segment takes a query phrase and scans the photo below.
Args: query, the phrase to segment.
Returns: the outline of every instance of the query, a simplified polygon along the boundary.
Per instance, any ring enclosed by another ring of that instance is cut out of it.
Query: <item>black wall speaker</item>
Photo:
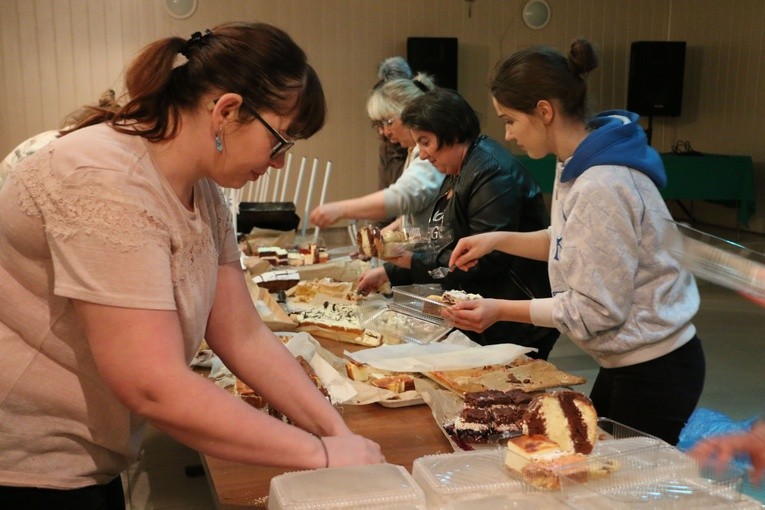
[[[681,115],[686,41],[636,41],[631,44],[628,89],[627,109],[641,115],[664,116],[677,116]]]
[[[410,37],[407,40],[407,60],[414,72],[423,72],[434,76],[437,87],[438,86],[457,90],[457,65],[458,43],[457,38]]]

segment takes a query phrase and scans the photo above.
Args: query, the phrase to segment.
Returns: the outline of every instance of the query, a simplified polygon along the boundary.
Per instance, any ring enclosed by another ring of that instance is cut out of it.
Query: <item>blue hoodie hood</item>
[[[617,165],[629,167],[644,173],[661,189],[666,185],[667,179],[664,165],[657,151],[648,145],[645,133],[637,121],[640,117],[635,113],[623,110],[608,110],[591,117],[587,122],[587,127],[592,131],[580,144],[564,168],[561,177],[561,182],[566,182],[577,177],[591,167],[601,165]]]

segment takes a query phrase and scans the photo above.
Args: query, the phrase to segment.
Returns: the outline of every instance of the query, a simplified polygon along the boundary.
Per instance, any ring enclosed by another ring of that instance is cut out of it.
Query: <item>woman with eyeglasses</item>
[[[310,215],[310,221],[322,228],[329,226],[343,219],[381,220],[404,215],[411,216],[413,224],[420,226],[427,225],[429,212],[445,177],[430,162],[419,158],[419,150],[408,129],[403,126],[400,116],[405,107],[414,100],[434,88],[434,83],[428,75],[420,73],[413,79],[396,79],[387,82],[372,92],[367,102],[367,111],[370,118],[380,126],[385,138],[406,148],[408,153],[403,172],[396,182],[387,188],[361,197],[324,204],[314,209]],[[385,229],[395,229],[399,224],[395,222]]]
[[[531,231],[547,227],[549,221],[541,190],[531,175],[501,144],[481,134],[478,116],[464,98],[454,91],[436,88],[411,102],[401,114],[401,122],[417,145],[419,157],[435,166],[446,177],[435,202],[429,211],[428,230],[434,238],[434,245],[443,247],[436,252],[426,251],[405,252],[380,267],[368,270],[360,277],[357,287],[361,292],[380,289],[387,281],[393,286],[417,283],[438,283],[446,290],[458,289],[486,297],[512,299],[550,296],[546,262],[528,260],[498,252],[484,255],[470,270],[452,270],[442,279],[435,280],[428,272],[447,265],[457,240],[478,233],[504,231]],[[529,356],[546,359],[559,335],[556,329],[503,321],[479,333],[465,330],[472,339],[481,344],[513,343],[538,349]]]
[[[102,111],[102,122],[67,133],[16,166],[0,191],[0,346],[0,508],[125,509],[120,474],[136,460],[146,422],[200,452],[236,462],[303,469],[383,462],[379,445],[351,432],[340,415],[311,382],[296,360],[259,318],[245,284],[230,214],[220,187],[240,187],[283,163],[284,153],[295,140],[313,135],[325,122],[325,100],[320,82],[302,50],[282,30],[260,23],[230,23],[184,39],[172,36],[147,45],[126,71],[127,102],[116,111]],[[203,337],[230,370],[291,420],[293,426],[262,413],[188,368]]]
[[[378,189],[382,190],[393,184],[401,175],[404,169],[404,165],[408,156],[408,149],[396,143],[392,142],[385,137],[382,122],[377,120],[372,122],[372,127],[378,134],[380,138],[378,170]],[[387,82],[396,79],[411,79],[413,75],[411,68],[405,59],[399,56],[394,56],[385,59],[378,68],[378,80],[372,90],[376,90]]]

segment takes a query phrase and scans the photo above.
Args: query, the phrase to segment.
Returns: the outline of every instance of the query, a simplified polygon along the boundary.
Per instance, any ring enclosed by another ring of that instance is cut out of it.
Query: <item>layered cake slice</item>
[[[586,395],[578,392],[566,390],[541,394],[535,397],[528,405],[524,418],[524,432],[528,435],[542,434],[555,442],[565,451],[588,454],[592,451],[597,440],[597,414],[591,401]]]
[[[382,233],[378,227],[374,226],[366,226],[358,230],[357,235],[357,243],[361,254],[367,258],[376,257],[384,258],[396,256],[395,250],[400,243],[405,243],[408,239],[406,233],[399,230]]]
[[[519,390],[502,391],[496,390],[487,390],[485,391],[466,393],[460,415],[449,424],[445,425],[446,430],[462,441],[469,443],[485,443],[493,436],[507,432],[521,432],[527,404],[532,400],[533,395]]]

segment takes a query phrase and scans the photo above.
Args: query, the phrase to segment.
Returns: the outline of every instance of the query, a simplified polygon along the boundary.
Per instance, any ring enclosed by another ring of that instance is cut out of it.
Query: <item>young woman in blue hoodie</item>
[[[706,361],[692,319],[698,310],[699,296],[693,276],[677,263],[665,247],[664,237],[675,226],[658,189],[666,184],[666,173],[658,153],[650,147],[634,113],[608,110],[585,121],[586,74],[597,66],[596,55],[587,40],[573,41],[568,57],[548,48],[530,48],[516,53],[497,64],[491,83],[494,107],[505,124],[505,140],[514,141],[534,159],[554,153],[558,160],[549,229],[536,232],[492,232],[462,239],[455,247],[449,265],[469,269],[479,257],[494,250],[548,262],[553,297],[517,301],[484,299],[455,305],[444,313],[458,327],[480,331],[497,321],[516,321],[557,328],[597,361],[601,367],[590,395],[598,414],[659,437],[673,444],[697,403],[703,387]]]

